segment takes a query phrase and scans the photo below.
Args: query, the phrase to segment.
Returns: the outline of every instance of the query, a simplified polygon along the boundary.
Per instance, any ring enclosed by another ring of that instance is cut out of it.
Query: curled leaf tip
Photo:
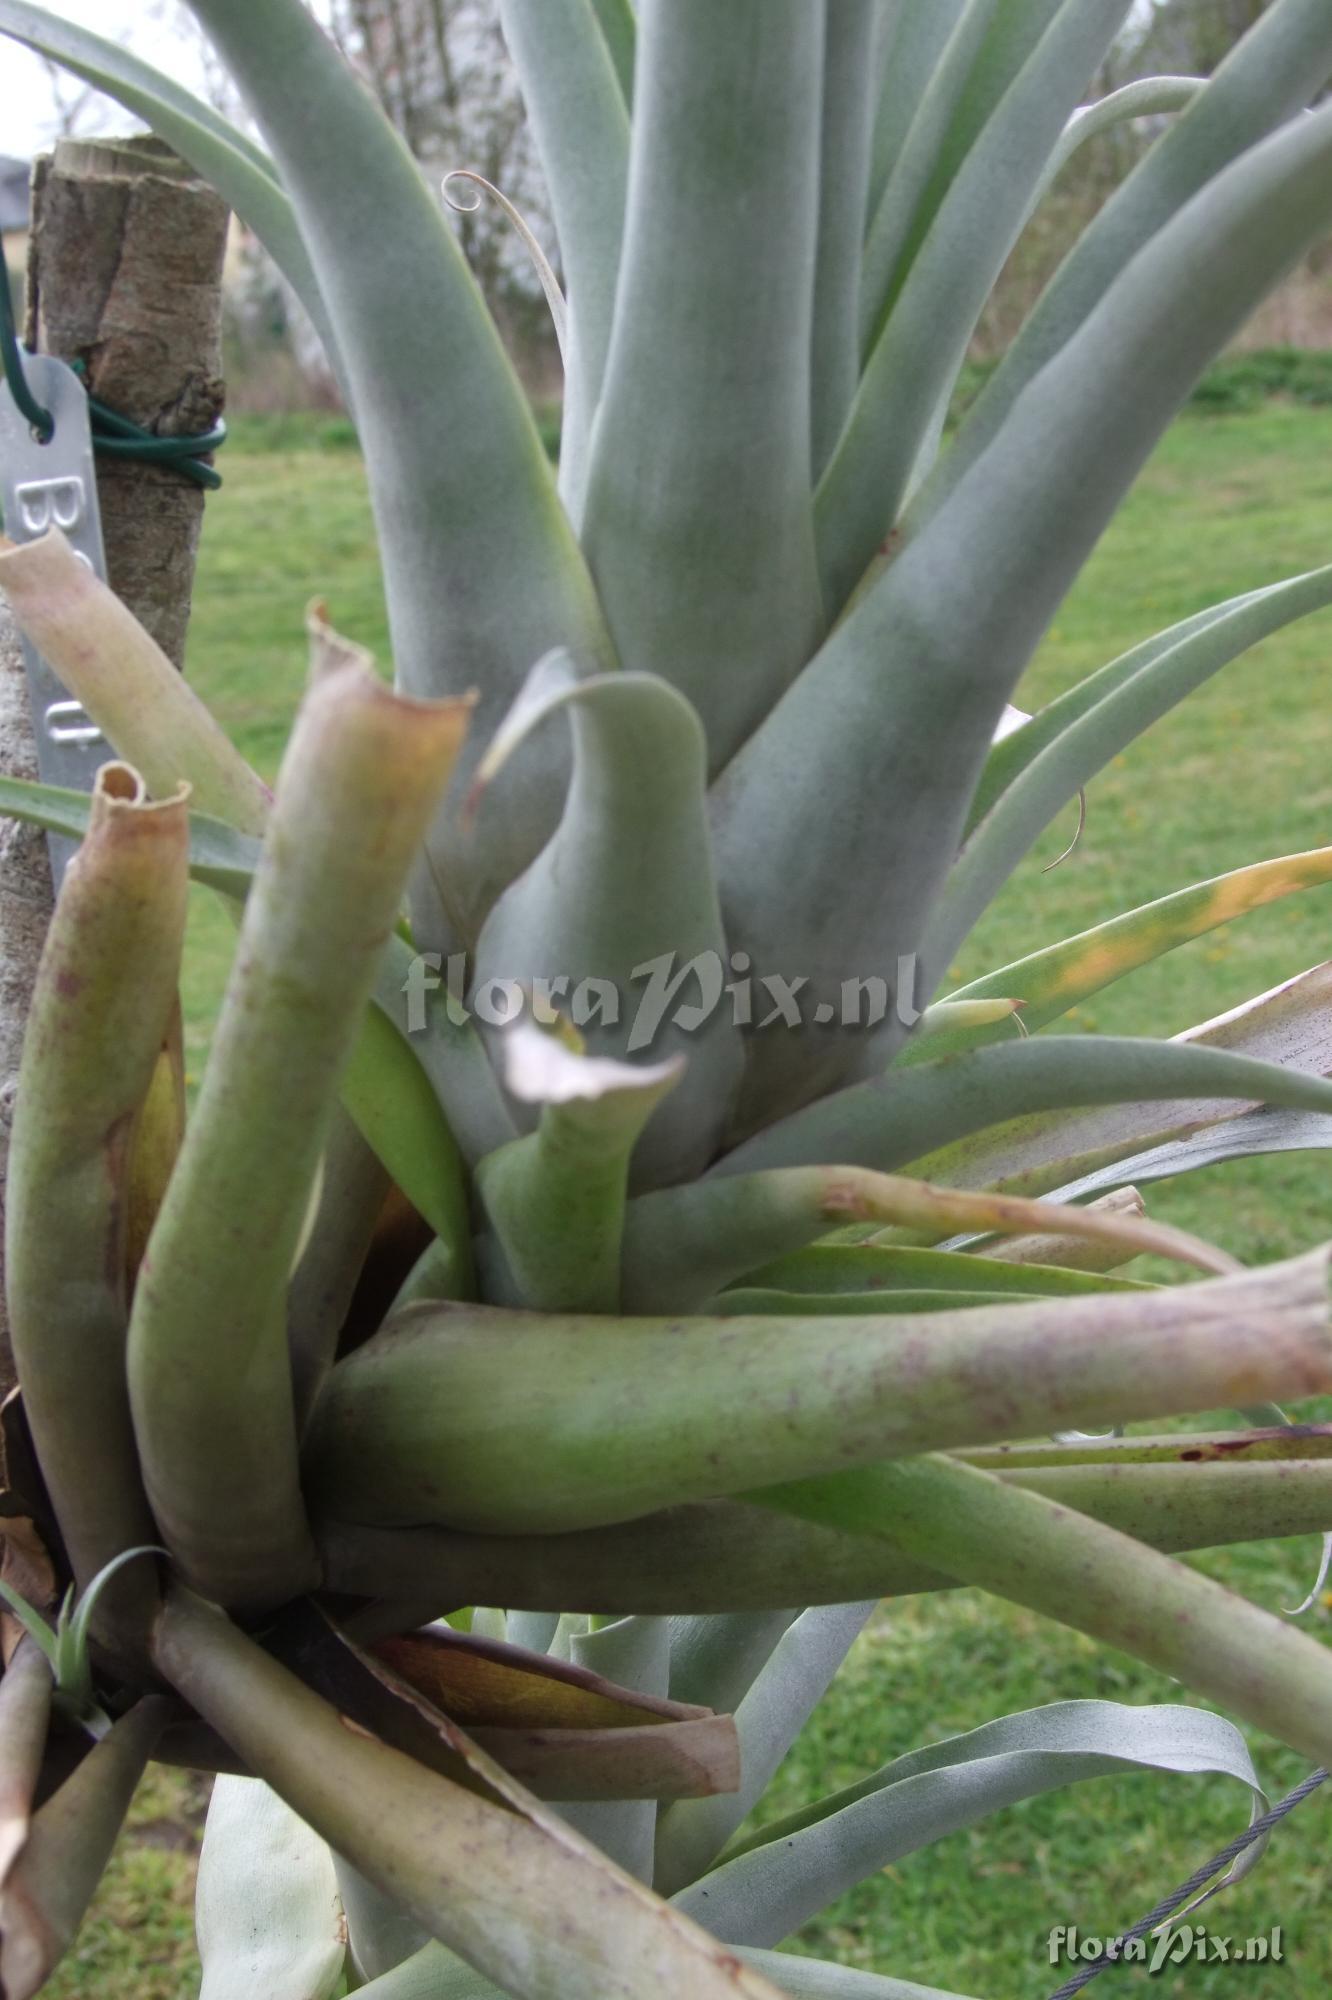
[[[481,209],[483,196],[489,196],[500,208],[515,230],[528,253],[546,299],[562,362],[567,370],[567,306],[558,278],[532,228],[516,205],[492,182],[474,169],[458,168],[445,175],[441,183],[441,193],[446,206],[456,214],[473,215]],[[455,194],[454,183],[466,183],[471,199]]]
[[[1324,1532],[1319,1565],[1315,1582],[1306,1597],[1296,1607],[1282,1607],[1286,1616],[1297,1617],[1304,1615],[1321,1600],[1332,1565],[1332,1532]]]
[[[1058,867],[1073,854],[1080,843],[1085,829],[1087,813],[1086,788],[1080,787],[1077,794],[1079,811],[1077,824],[1072,839],[1063,851],[1042,869],[1041,873],[1049,873]]]

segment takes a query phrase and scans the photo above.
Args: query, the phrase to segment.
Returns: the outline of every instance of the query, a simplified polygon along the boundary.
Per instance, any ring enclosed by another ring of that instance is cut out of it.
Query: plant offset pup
[[[92,799],[7,781],[0,808],[85,837],[53,918],[23,1064],[8,1185],[10,1307],[23,1394],[9,1421],[12,1592],[47,1610],[71,1581],[84,1596],[81,1705],[55,1704],[41,1645],[25,1641],[0,1685],[0,1984],[10,2000],[37,1990],[73,1934],[148,1755],[219,1771],[202,1863],[198,1921],[207,1996],[621,1996],[919,1995],[898,1977],[844,1973],[771,1949],[854,1881],[1013,1800],[1103,1772],[1152,1767],[1226,1774],[1263,1799],[1236,1724],[1201,1708],[1070,1702],[990,1721],[757,1834],[739,1830],[879,1597],[975,1582],[1123,1648],[1320,1763],[1332,1760],[1332,1669],[1325,1648],[1171,1559],[1171,1551],[1332,1527],[1332,1431],[1285,1428],[1277,1403],[1332,1391],[1327,1250],[1257,1271],[1145,1217],[1130,1184],[1244,1151],[1326,1143],[1329,965],[1169,1043],[1040,1033],[1095,989],[1245,910],[1332,878],[1332,850],[1264,859],[943,992],[957,947],[1043,830],[1140,731],[1267,634],[1332,602],[1332,567],[1247,593],[1143,642],[1025,721],[1008,706],[1022,672],[1127,488],[1208,361],[1332,219],[1332,27],[1326,0],[1278,0],[1206,83],[1170,78],[1079,108],[1131,0],[650,0],[510,0],[500,6],[545,164],[567,286],[565,439],[557,478],[435,195],[301,0],[192,0],[272,154],[121,50],[20,0],[0,0],[0,25],[146,116],[264,239],[324,332],[360,429],[379,527],[397,691],[312,612],[312,682],[271,799],[177,676],[57,534],[0,551],[0,579],[19,620],[116,749]],[[1071,252],[946,450],[943,421],[972,330],[1023,223],[1086,133],[1147,110],[1165,127]],[[239,949],[196,1107],[181,1129],[175,992],[189,873],[234,909]],[[1255,1427],[1210,1442],[1086,1432],[1221,1407]],[[1141,1250],[1176,1256],[1197,1281],[1159,1289],[1118,1273]]]

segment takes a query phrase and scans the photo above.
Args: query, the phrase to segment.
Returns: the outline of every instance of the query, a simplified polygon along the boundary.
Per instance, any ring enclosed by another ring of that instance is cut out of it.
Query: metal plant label
[[[25,356],[25,370],[32,393],[54,418],[54,431],[45,444],[38,439],[4,382],[0,380],[0,501],[7,535],[14,542],[31,541],[58,526],[81,559],[102,579],[106,574],[86,392],[76,373],[54,357]],[[40,778],[47,784],[88,791],[96,770],[106,757],[105,739],[79,703],[71,699],[44,658],[23,638],[22,646],[35,731]],[[47,839],[56,888],[78,843],[53,833]]]

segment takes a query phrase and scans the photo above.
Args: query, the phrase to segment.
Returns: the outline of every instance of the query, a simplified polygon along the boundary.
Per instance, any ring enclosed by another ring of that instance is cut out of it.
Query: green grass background
[[[1298,624],[1232,666],[1093,782],[1083,844],[1053,875],[1041,874],[1072,828],[1052,829],[970,941],[958,972],[970,976],[1187,883],[1245,862],[1332,842],[1332,741],[1328,705],[1332,618]],[[1065,1975],[1045,1959],[1047,1932],[1061,1922],[1104,1936],[1126,1927],[1238,1829],[1247,1810],[1237,1790],[1219,1781],[1138,1776],[1102,1781],[1006,1811],[867,1881],[801,1934],[803,1949],[995,2000],[1041,2000]],[[1031,708],[1152,631],[1229,595],[1332,560],[1332,411],[1271,402],[1242,415],[1186,416],[1170,432],[1061,613],[1018,698]],[[210,500],[189,655],[190,677],[258,768],[273,774],[304,676],[303,606],[319,593],[342,629],[384,655],[384,618],[363,478],[341,432],[285,420],[280,434],[250,419],[227,454],[225,488]],[[1179,1698],[1173,1683],[1062,1628],[969,1591],[884,1605],[765,1801],[763,1814],[783,1812],[917,1745],[1044,1701],[1088,1696],[1142,1702]],[[204,1786],[156,1771],[143,1789],[90,1922],[50,1992],[110,2000],[171,2000],[198,1990],[188,1905]],[[1324,887],[1225,927],[1093,999],[1067,1026],[1169,1035],[1332,955],[1332,895]],[[1151,1992],[1280,2000],[1332,1990],[1332,1934],[1325,1888],[1332,1786],[1287,1822],[1255,1875],[1204,1913],[1213,1930],[1241,1937],[1283,1925],[1288,1962],[1278,1967],[1174,1966],[1149,1983]],[[1151,1212],[1214,1237],[1248,1260],[1271,1260],[1329,1235],[1329,1162],[1317,1154],[1235,1164],[1150,1192]],[[1317,1550],[1312,1539],[1209,1555],[1199,1565],[1270,1607],[1293,1604],[1307,1591]],[[201,896],[194,905],[186,998],[189,1062],[200,1066],[230,944],[226,923]],[[1300,1758],[1255,1739],[1259,1769],[1275,1796],[1304,1774]],[[1148,1987],[1141,1968],[1122,1968],[1094,1985],[1097,2000]],[[1332,1627],[1325,1605],[1308,1622],[1324,1638]]]

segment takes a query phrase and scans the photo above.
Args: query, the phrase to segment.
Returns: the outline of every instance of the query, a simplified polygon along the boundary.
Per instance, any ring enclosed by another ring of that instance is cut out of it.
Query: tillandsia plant
[[[1138,733],[1269,633],[1332,602],[1332,566],[1224,602],[1140,643],[1028,719],[1010,708],[1020,675],[1118,503],[1202,369],[1332,217],[1332,15],[1324,0],[1277,0],[1207,82],[1169,77],[1081,103],[1131,0],[640,0],[501,0],[560,234],[567,400],[557,475],[434,192],[301,0],[191,0],[272,151],[119,49],[20,0],[0,0],[0,25],[148,118],[263,238],[323,332],[360,430],[378,522],[396,689],[313,611],[313,678],[271,796],[145,635],[53,531],[0,553],[0,579],[21,624],[115,747],[91,797],[6,782],[0,806],[83,841],[58,899],[31,1017],[13,1129],[6,1254],[21,1394],[8,1408],[7,1585],[40,1613],[71,1583],[84,1597],[79,1705],[56,1705],[43,1646],[24,1638],[0,1686],[0,1981],[9,2000],[35,1992],[75,1930],[146,1757],[219,1771],[203,1854],[198,1922],[208,1998],[301,1996],[918,1995],[903,1978],[847,1972],[772,1949],[850,1883],[1006,1803],[1099,1773],[1149,1767],[1228,1775],[1262,1799],[1238,1721],[1332,1762],[1332,1660],[1314,1639],[1171,1558],[1179,1550],[1332,1527],[1332,1428],[1286,1425],[1279,1404],[1332,1390],[1327,1247],[1258,1270],[1147,1218],[1135,1185],[1241,1154],[1329,1143],[1332,962],[1170,1042],[1045,1033],[1085,995],[1244,911],[1332,878],[1332,848],[1254,862],[946,991],[957,948],[1041,832]],[[984,1722],[755,1833],[743,1824],[878,1599],[975,1583],[1137,1655],[1224,1711],[1075,1701]],[[1012,243],[1082,138],[1148,112],[1160,134],[1072,249],[946,449],[945,416],[970,336]],[[239,947],[196,1103],[183,1117],[176,982],[190,875],[234,909]],[[1236,1409],[1233,1432],[1116,1435],[1113,1427]],[[1172,1255],[1202,1277],[1162,1288],[1122,1274],[1141,1251]]]

